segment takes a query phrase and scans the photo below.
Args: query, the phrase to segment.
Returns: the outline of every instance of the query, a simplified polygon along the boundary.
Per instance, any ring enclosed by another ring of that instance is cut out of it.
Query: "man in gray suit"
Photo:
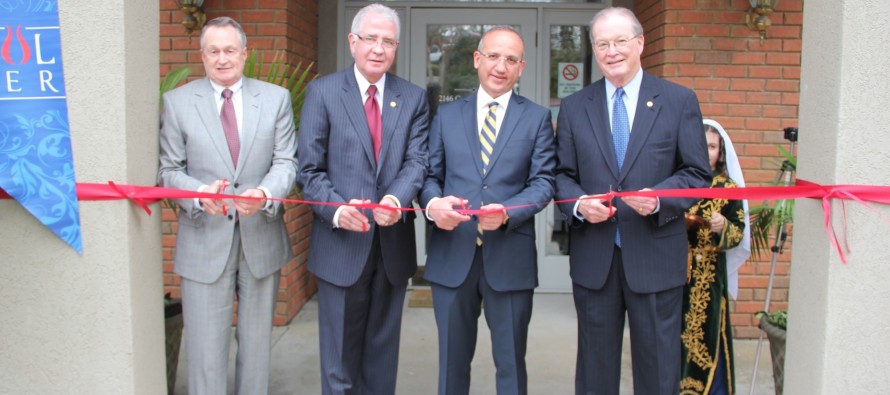
[[[234,293],[238,295],[237,350],[235,394],[268,394],[272,323],[281,267],[291,259],[292,252],[283,220],[283,208],[280,202],[264,199],[286,197],[293,188],[296,176],[296,140],[290,96],[284,88],[242,76],[246,54],[246,36],[240,25],[230,18],[222,17],[208,22],[202,31],[200,40],[202,59],[207,77],[187,84],[164,95],[160,147],[159,184],[164,187],[244,196],[233,201],[208,198],[177,200],[179,226],[175,256],[175,272],[181,276],[190,394],[226,394],[229,349]]]
[[[468,394],[470,386],[470,367],[477,340],[477,325],[483,302],[486,319],[492,333],[492,351],[497,370],[496,385],[498,394],[524,394],[528,392],[525,355],[534,288],[538,285],[534,216],[552,199],[555,161],[554,139],[550,111],[512,92],[525,66],[523,39],[512,27],[501,26],[486,31],[473,57],[480,84],[476,93],[440,107],[432,125],[430,136],[430,172],[421,191],[421,204],[427,208],[427,217],[436,224],[430,240],[424,277],[432,282],[433,300],[439,340],[439,394]],[[465,206],[482,210],[474,218],[457,209]]]
[[[396,385],[401,319],[408,279],[417,271],[413,212],[397,210],[411,206],[426,173],[428,106],[424,90],[388,72],[395,58],[399,35],[399,17],[392,9],[373,3],[359,11],[354,20],[348,38],[355,65],[312,82],[308,87],[302,112],[299,139],[299,182],[305,199],[334,205],[312,205],[314,215],[308,268],[318,277],[319,326],[322,392],[326,394],[394,394]],[[381,205],[371,210],[366,210],[356,205],[372,203]]]
[[[630,325],[634,383],[634,392],[638,394],[679,394],[682,285],[686,282],[687,247],[684,214],[696,199],[626,197],[611,202],[593,198],[562,204],[561,209],[572,222],[570,230],[570,273],[579,325],[576,382],[576,394],[619,394],[622,339],[626,314]],[[557,200],[569,200],[607,192],[708,187],[711,177],[699,103],[691,90],[645,73],[640,66],[644,40],[642,26],[632,12],[623,8],[608,8],[597,13],[591,21],[591,39],[596,59],[604,77],[562,101],[557,124]]]

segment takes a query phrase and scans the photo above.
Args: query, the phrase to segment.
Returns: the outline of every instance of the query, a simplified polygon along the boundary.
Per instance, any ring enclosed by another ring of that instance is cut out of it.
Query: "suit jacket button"
[[[236,182],[236,183],[233,184],[234,188],[239,188],[240,186],[240,184]]]
[[[483,184],[482,187],[483,190],[487,190],[488,189],[488,185],[487,184]]]
[[[622,190],[621,186],[619,185],[616,190],[616,191],[621,192]]]
[[[227,214],[227,218],[230,220],[232,220],[234,218],[233,215],[229,214],[228,216]]]

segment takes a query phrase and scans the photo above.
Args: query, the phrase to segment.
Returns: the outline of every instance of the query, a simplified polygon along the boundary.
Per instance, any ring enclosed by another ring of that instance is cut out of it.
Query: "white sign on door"
[[[564,98],[582,89],[583,87],[584,63],[558,63],[558,79],[557,96],[560,98]]]

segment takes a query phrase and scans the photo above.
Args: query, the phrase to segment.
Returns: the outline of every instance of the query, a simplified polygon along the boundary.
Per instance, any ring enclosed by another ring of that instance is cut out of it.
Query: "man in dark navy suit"
[[[687,247],[684,214],[696,199],[626,197],[608,202],[601,199],[589,198],[561,204],[561,209],[573,222],[570,232],[570,271],[579,326],[576,374],[576,394],[619,394],[622,339],[626,315],[630,326],[635,394],[679,394],[681,307],[683,286],[686,280]],[[597,13],[591,21],[591,39],[596,59],[604,77],[562,101],[557,124],[557,200],[570,200],[610,192],[706,187],[710,185],[710,171],[699,102],[691,90],[655,77],[641,70],[641,59],[644,43],[642,26],[631,11],[623,8],[608,8]]]
[[[410,207],[426,175],[428,107],[425,91],[390,72],[399,42],[399,18],[394,10],[379,4],[370,4],[357,13],[348,36],[355,65],[309,84],[302,113],[298,147],[299,175],[303,195],[307,200],[354,205],[313,205],[314,222],[312,228],[309,268],[318,278],[320,352],[323,394],[395,394],[402,313],[408,280],[417,269],[413,214],[380,207],[366,212],[354,204],[371,203],[400,208]]]
[[[555,161],[554,138],[549,110],[511,92],[525,66],[523,40],[513,28],[502,26],[486,31],[473,58],[481,86],[476,93],[440,107],[431,127],[430,140],[430,172],[421,191],[421,204],[428,208],[427,217],[436,223],[429,244],[425,278],[432,282],[433,302],[439,338],[439,394],[468,394],[470,385],[470,366],[476,346],[477,325],[483,302],[486,319],[492,334],[492,350],[497,370],[497,394],[527,394],[525,357],[528,326],[531,317],[533,290],[538,285],[534,217],[552,198]],[[482,210],[473,218],[456,208],[465,206]]]

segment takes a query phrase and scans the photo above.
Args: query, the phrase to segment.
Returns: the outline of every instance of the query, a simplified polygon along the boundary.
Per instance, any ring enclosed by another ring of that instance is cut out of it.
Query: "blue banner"
[[[0,187],[20,203],[34,216],[82,255],[82,242],[65,91],[57,1],[33,0],[0,1]]]

